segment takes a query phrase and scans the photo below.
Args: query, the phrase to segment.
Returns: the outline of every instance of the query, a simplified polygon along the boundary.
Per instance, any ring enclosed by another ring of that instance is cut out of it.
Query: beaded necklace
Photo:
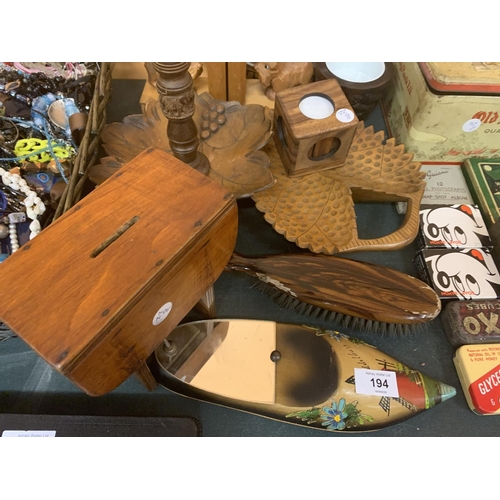
[[[0,174],[3,184],[13,190],[21,192],[26,195],[23,203],[26,208],[26,217],[32,221],[29,226],[30,232],[29,240],[33,239],[41,230],[41,226],[38,217],[44,213],[46,209],[44,204],[36,192],[32,191],[25,180],[18,174],[7,171],[0,166]],[[19,244],[16,227],[18,223],[23,221],[21,214],[14,213],[8,215],[9,223],[9,234],[12,254],[19,249]]]
[[[85,79],[88,78],[86,64],[78,63],[66,63],[62,66],[58,63],[12,63],[14,69],[0,62],[0,66],[5,73],[5,84],[1,85],[2,91],[29,104],[31,108],[32,121],[18,118],[4,116],[0,111],[0,121],[7,120],[17,130],[16,123],[24,127],[28,127],[41,133],[46,139],[46,146],[42,145],[42,141],[38,141],[33,147],[34,151],[30,150],[30,140],[18,141],[13,151],[16,156],[12,158],[0,158],[0,165],[4,162],[9,163],[13,162],[41,160],[37,155],[44,155],[53,159],[64,182],[68,183],[64,170],[58,158],[69,156],[69,149],[78,152],[71,135],[64,140],[56,139],[49,129],[47,118],[48,110],[40,106],[45,103],[44,99],[52,92],[58,93],[61,89],[62,80],[76,78],[73,83],[68,83],[68,89],[73,85],[88,85]],[[17,224],[30,219],[29,228],[30,232],[29,239],[33,239],[41,230],[41,225],[38,219],[46,210],[45,205],[35,191],[31,190],[26,180],[18,174],[10,172],[0,166],[0,175],[3,184],[11,190],[21,192],[26,196],[21,203],[26,208],[16,212],[12,212],[7,215],[8,223],[8,233],[10,240],[11,253],[16,252],[20,247],[17,231]],[[33,91],[36,80],[43,91],[37,92]],[[4,237],[7,237],[5,225],[0,224]],[[65,150],[65,155],[61,156],[61,148]],[[59,96],[53,95],[55,101],[59,100]],[[39,103],[38,109],[34,104]],[[91,69],[89,75],[94,74]]]

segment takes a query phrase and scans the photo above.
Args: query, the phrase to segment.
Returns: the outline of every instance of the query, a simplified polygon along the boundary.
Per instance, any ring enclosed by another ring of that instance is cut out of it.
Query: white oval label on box
[[[350,110],[346,108],[341,108],[343,109],[339,109],[336,113],[336,118],[340,121],[344,123],[348,123],[354,120],[354,113]]]
[[[154,326],[156,326],[163,322],[172,310],[172,304],[171,302],[167,302],[161,307],[155,315],[152,322]]]
[[[482,123],[480,119],[470,119],[463,124],[462,129],[465,132],[472,132],[478,129]]]

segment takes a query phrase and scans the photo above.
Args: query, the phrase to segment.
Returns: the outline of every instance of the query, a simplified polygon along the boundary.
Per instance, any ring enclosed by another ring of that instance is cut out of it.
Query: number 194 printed
[[[399,397],[399,393],[396,375],[396,372],[392,371],[384,371],[365,369],[355,368],[355,389],[357,394],[375,395],[391,397]]]

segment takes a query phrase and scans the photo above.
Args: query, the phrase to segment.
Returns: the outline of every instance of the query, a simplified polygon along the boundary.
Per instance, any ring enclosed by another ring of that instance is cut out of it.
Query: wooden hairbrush
[[[260,288],[283,306],[312,317],[330,320],[350,328],[382,334],[404,335],[410,333],[419,325],[432,320],[440,313],[441,303],[435,291],[425,283],[414,277],[384,266],[357,261],[345,258],[320,254],[282,254],[257,257],[246,257],[238,253],[234,252],[226,267],[225,271],[241,271],[260,279]]]

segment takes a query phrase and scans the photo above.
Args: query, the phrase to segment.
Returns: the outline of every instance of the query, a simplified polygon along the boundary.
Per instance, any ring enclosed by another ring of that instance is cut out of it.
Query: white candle
[[[317,120],[326,118],[332,115],[334,111],[334,107],[331,101],[324,97],[315,95],[306,97],[300,101],[299,106],[300,111],[307,117],[313,119],[317,119]]]
[[[385,63],[381,62],[326,62],[326,66],[331,73],[341,79],[346,81],[358,83],[367,83],[375,80],[381,77],[385,70]]]

